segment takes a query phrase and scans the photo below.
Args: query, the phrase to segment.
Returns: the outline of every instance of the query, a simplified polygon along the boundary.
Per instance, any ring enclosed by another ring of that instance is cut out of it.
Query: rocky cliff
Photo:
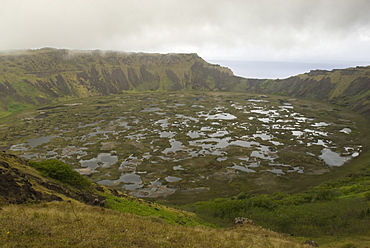
[[[283,80],[267,80],[260,85],[259,92],[263,92],[267,94],[279,94],[305,98],[311,100],[327,102],[337,105],[347,107],[355,111],[368,117],[370,117],[370,66],[365,67],[360,67],[328,71],[322,70],[315,70],[308,73],[296,76]]]
[[[278,94],[304,98],[317,101],[327,102],[350,108],[359,113],[370,116],[370,67],[361,67],[329,71],[316,70],[308,73],[281,80],[248,79],[234,76],[230,69],[217,65],[210,64],[195,54],[161,54],[129,53],[109,51],[76,51],[61,49],[44,48],[42,49],[0,53],[0,116],[29,106],[46,104],[57,101],[99,95],[114,94],[129,91],[221,91],[250,92],[262,94]]]
[[[9,111],[27,104],[36,105],[48,103],[52,101],[100,95],[114,94],[126,91],[167,91],[190,90],[223,90],[223,83],[234,75],[230,69],[208,63],[195,54],[155,54],[90,51],[76,51],[46,48],[38,50],[31,50],[0,54],[0,104],[2,109]]]

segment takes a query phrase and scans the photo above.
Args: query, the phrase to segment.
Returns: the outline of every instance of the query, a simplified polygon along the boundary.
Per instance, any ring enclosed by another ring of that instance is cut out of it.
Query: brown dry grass
[[[214,229],[206,227],[189,227],[169,225],[158,218],[150,217],[142,217],[97,207],[93,207],[77,203],[56,202],[33,205],[9,205],[0,210],[0,241],[1,247],[151,247],[234,247],[290,247],[309,247],[297,243],[280,234],[251,225],[244,226],[228,229]]]

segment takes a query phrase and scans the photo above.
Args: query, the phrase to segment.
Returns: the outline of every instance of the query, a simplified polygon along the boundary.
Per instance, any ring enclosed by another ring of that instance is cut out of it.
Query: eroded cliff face
[[[155,54],[91,51],[74,51],[45,48],[38,50],[21,51],[14,53],[4,53],[0,55],[0,102],[3,109],[8,110],[18,104],[28,104],[35,105],[49,103],[53,101],[99,95],[115,94],[125,91],[167,91],[190,90],[222,90],[224,81],[225,82],[234,75],[230,69],[208,63],[195,54]]]
[[[217,65],[210,64],[195,54],[161,54],[129,53],[109,51],[76,51],[61,49],[44,48],[39,50],[31,50],[8,53],[0,53],[0,115],[6,113],[13,112],[31,105],[41,105],[57,101],[91,96],[113,94],[129,91],[216,91],[249,92],[263,94],[278,94],[304,98],[317,101],[327,102],[350,108],[355,111],[370,117],[370,67],[361,67],[329,71],[316,70],[308,73],[281,80],[248,79],[234,76],[230,69]]]
[[[288,78],[289,79],[271,81],[267,79],[264,83],[260,84],[259,92],[263,92],[267,94],[279,94],[305,98],[311,100],[326,102],[341,106],[347,107],[355,111],[368,117],[370,117],[370,66],[366,67],[360,67],[345,69],[341,69],[329,71],[319,70],[315,70],[308,73]]]

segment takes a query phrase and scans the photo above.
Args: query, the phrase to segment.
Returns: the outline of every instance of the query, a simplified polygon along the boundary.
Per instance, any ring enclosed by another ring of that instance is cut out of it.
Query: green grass
[[[141,216],[146,216],[157,217],[167,223],[175,225],[196,226],[202,225],[209,226],[211,225],[197,218],[195,215],[188,212],[172,209],[156,204],[143,201],[139,199],[130,197],[118,197],[106,194],[102,194],[106,198],[107,206],[112,209],[125,213],[129,213]]]
[[[160,81],[159,87],[158,91],[161,92],[173,91],[174,89],[175,84],[168,78],[164,78],[164,79]]]
[[[276,85],[276,81],[272,80],[273,79],[269,79],[267,80],[266,80],[262,83],[260,87],[262,87],[260,88],[264,90],[267,89],[272,88]]]
[[[17,91],[20,95],[25,96],[32,96],[39,95],[40,93],[35,86],[29,83],[27,83],[27,79],[23,79],[25,80],[22,80],[12,84],[12,85]]]
[[[28,104],[16,103],[12,103],[10,104],[9,104],[7,108],[8,108],[8,112],[15,113],[16,113],[23,110],[27,109],[32,108],[32,106]]]
[[[184,211],[172,209],[157,204],[146,202],[140,199],[124,195],[121,197],[114,196],[110,194],[105,193],[101,195],[106,198],[107,207],[125,213],[129,213],[141,216],[146,216],[157,217],[170,224],[191,226],[202,225],[210,226],[210,225],[199,219],[197,219],[195,215]],[[40,172],[42,176],[54,179],[60,182],[79,189],[91,189],[92,185],[88,179],[72,169],[71,167],[64,163],[55,159],[51,159],[39,162],[31,161],[28,163]]]
[[[40,162],[30,161],[29,164],[40,172],[41,175],[47,177],[54,179],[62,183],[81,189],[87,189],[91,187],[91,182],[85,177],[84,177],[77,172],[73,170],[70,166],[58,160],[54,159],[42,161]]]
[[[0,243],[3,248],[14,247],[142,247],[146,248],[165,247],[172,248],[183,247],[220,247],[224,248],[249,247],[263,248],[270,247],[280,247],[285,248],[306,247],[282,235],[250,225],[231,229],[215,229],[207,227],[191,227],[176,225],[170,225],[158,218],[139,216],[98,207],[93,207],[76,203],[55,202],[46,204],[28,205],[11,205],[3,208],[0,212]]]
[[[7,111],[0,111],[0,118],[3,118],[9,116],[11,113]]]
[[[37,191],[37,195],[55,193],[65,199],[59,202],[53,202],[34,204],[30,203],[18,205],[10,205],[5,200],[0,209],[0,247],[7,247],[157,247],[305,247],[280,234],[251,225],[225,229],[211,228],[211,225],[199,220],[194,214],[144,201],[104,187],[99,187],[99,193],[106,197],[105,208],[85,205],[65,195],[58,194],[50,189],[42,187],[48,180],[33,168],[28,165],[26,161],[15,156],[4,153],[0,155],[2,170],[15,172],[6,175],[13,175],[14,181],[8,192],[16,197],[21,197],[17,192],[16,182],[20,187],[25,183]],[[53,162],[51,168],[45,168],[49,176],[55,167],[64,166],[54,161],[47,161],[49,165]],[[71,191],[82,194],[87,191],[69,187],[64,187],[64,192]],[[4,200],[8,199],[5,193]],[[67,173],[66,178],[72,173]],[[53,182],[54,188],[57,183]]]
[[[355,237],[359,237],[369,235],[368,225],[370,227],[370,167],[366,167],[359,171],[337,180],[330,181],[311,188],[307,191],[302,193],[290,194],[277,193],[273,194],[259,194],[253,195],[246,193],[242,193],[235,197],[231,198],[220,198],[202,202],[187,205],[185,209],[193,211],[205,220],[221,226],[229,226],[233,224],[233,218],[241,216],[249,218],[265,228],[269,228],[275,231],[290,234],[296,236],[308,237],[328,244],[328,248],[333,241],[329,241],[327,237],[337,237],[337,241],[346,239],[352,236],[352,242],[357,242]]]

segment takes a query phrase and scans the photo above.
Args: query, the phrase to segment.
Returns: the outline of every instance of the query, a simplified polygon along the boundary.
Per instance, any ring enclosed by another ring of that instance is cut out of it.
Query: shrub
[[[9,104],[8,107],[8,111],[11,112],[17,112],[21,110],[27,109],[27,106],[23,104],[19,103],[11,103],[13,104]]]
[[[241,192],[243,193],[238,194],[236,197],[237,200],[241,200],[251,198],[251,195],[245,192]]]
[[[257,207],[265,209],[270,210],[274,209],[276,207],[276,203],[273,198],[272,196],[266,194],[262,194],[256,196],[251,199],[251,206],[253,207]]]
[[[49,159],[51,160],[47,160],[40,162],[33,162],[35,161],[30,162],[30,165],[39,171],[43,176],[52,178],[60,182],[74,187],[81,188],[88,188],[91,184],[89,180],[81,175],[66,164],[58,160],[54,159]]]

